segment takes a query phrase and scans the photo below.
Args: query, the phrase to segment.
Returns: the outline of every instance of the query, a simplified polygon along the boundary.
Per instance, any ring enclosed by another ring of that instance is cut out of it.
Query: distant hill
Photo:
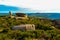
[[[0,13],[7,13],[9,13],[5,11],[12,11],[14,13],[18,12],[27,13],[35,13],[37,12],[28,8],[25,8],[13,6],[4,5],[0,5]],[[2,11],[3,11],[4,12],[2,12]]]
[[[51,19],[60,19],[60,13],[31,13],[27,15],[31,16],[42,17],[48,18]]]
[[[14,11],[21,10],[17,7],[9,6],[4,5],[0,5],[0,11],[11,11],[9,10]]]

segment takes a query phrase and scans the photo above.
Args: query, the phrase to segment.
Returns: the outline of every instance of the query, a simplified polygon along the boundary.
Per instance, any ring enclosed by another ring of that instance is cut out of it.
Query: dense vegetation
[[[3,17],[0,17],[0,40],[30,40],[34,39],[35,40],[35,39],[40,40],[44,40],[42,39],[49,40],[60,40],[60,30],[54,27],[55,26],[51,24],[54,24],[50,21],[52,20],[44,19],[40,19],[33,17],[29,17],[29,19],[27,20],[17,20],[12,18],[8,18],[7,16]],[[15,25],[26,24],[28,23],[31,24],[35,24],[36,26],[36,30],[32,31],[23,31],[25,32],[18,30],[14,30],[10,29]]]

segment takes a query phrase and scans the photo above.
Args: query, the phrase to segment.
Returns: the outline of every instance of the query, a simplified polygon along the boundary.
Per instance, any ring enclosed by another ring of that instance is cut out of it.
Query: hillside
[[[11,18],[9,18],[6,16],[3,17],[0,17],[0,40],[3,40],[1,39],[6,40],[29,40],[27,39],[32,40],[32,39],[36,40],[34,39],[40,40],[44,39],[45,40],[60,40],[60,29],[56,28],[54,23],[52,22],[56,22],[49,19],[41,18],[43,19],[33,17],[29,17],[29,19],[27,20],[18,20]],[[35,26],[36,30],[32,31],[26,31],[16,30],[12,30],[11,28],[16,25],[20,25],[21,24],[35,24],[36,28]],[[54,25],[53,26],[53,24],[54,24]]]

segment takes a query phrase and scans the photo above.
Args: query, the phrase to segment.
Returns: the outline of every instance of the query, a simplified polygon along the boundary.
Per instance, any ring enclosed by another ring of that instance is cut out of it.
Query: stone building
[[[28,19],[28,16],[26,14],[22,13],[14,13],[17,15],[13,16],[12,14],[13,14],[10,10],[9,13],[10,14],[9,18],[21,19]]]
[[[23,13],[16,13],[15,19],[28,19],[27,15]]]
[[[14,30],[19,30],[26,31],[31,30],[35,30],[35,25],[33,24],[22,24],[14,26],[11,28]]]

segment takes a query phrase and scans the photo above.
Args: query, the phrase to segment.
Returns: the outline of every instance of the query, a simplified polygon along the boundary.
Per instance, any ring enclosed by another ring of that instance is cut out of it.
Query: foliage
[[[41,39],[42,40],[42,38],[48,40],[58,40],[56,39],[60,40],[60,31],[58,30],[53,26],[51,25],[53,24],[50,20],[44,19],[42,19],[38,18],[40,19],[33,17],[29,17],[29,19],[25,20],[17,20],[12,18],[8,18],[7,16],[3,17],[0,17],[0,40],[22,40],[35,39]],[[21,24],[35,24],[36,26],[36,30],[32,31],[25,31],[23,32],[19,30],[12,30],[11,28],[15,25],[20,25]]]

